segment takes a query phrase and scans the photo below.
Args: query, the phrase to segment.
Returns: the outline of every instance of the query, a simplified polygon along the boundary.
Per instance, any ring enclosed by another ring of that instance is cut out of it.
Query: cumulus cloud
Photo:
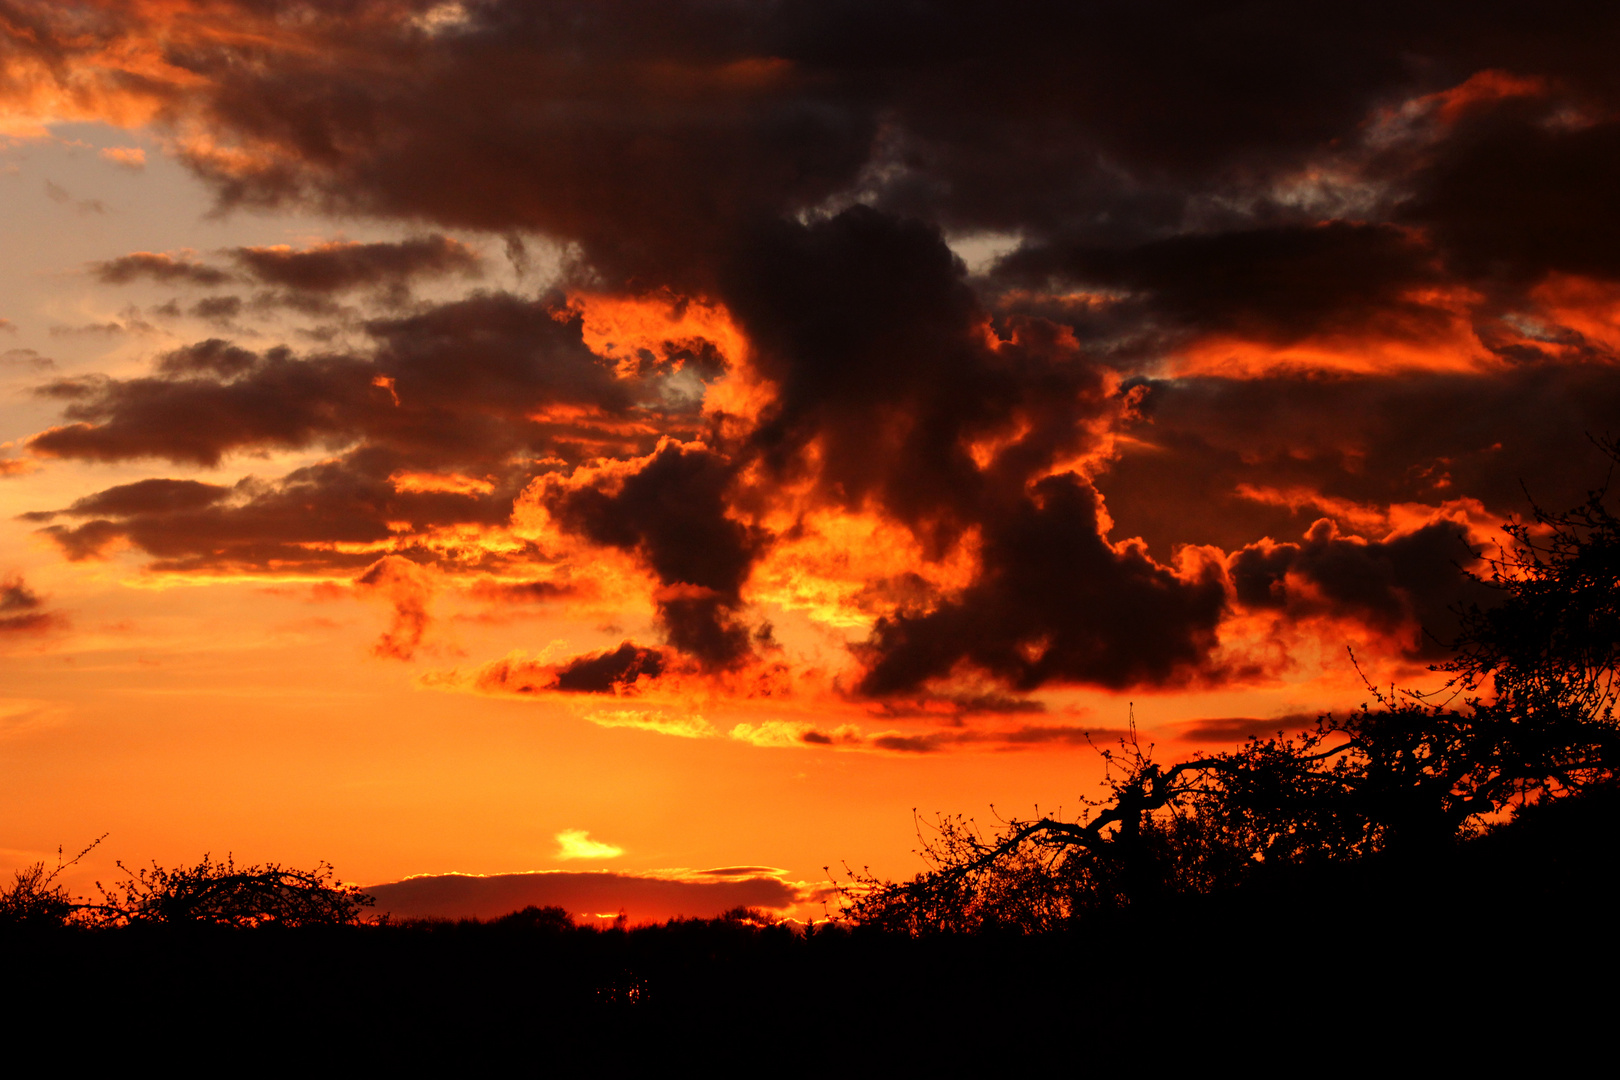
[[[329,353],[297,356],[285,347],[272,348],[246,364],[246,350],[234,352],[230,370],[198,368],[198,348],[223,355],[225,346],[204,344],[166,356],[155,375],[121,380],[60,381],[40,387],[39,394],[69,400],[64,424],[33,438],[32,447],[53,456],[109,461],[150,456],[214,466],[229,452],[317,445],[341,446],[361,438],[416,450],[423,460],[477,461],[527,448],[543,452],[566,440],[568,424],[549,424],[543,416],[548,406],[564,404],[618,414],[632,406],[632,396],[582,343],[579,323],[550,303],[494,293],[449,303],[422,313],[366,325],[375,349],[365,354]],[[548,427],[565,437],[548,440]]]
[[[763,533],[728,516],[726,494],[735,472],[729,461],[703,447],[667,443],[636,473],[616,478],[615,491],[592,485],[560,489],[549,504],[560,523],[598,544],[633,552],[646,561],[664,587],[657,596],[658,611],[672,645],[714,669],[736,665],[750,650],[750,633],[734,616],[752,559],[767,540]]]
[[[196,481],[154,480],[106,489],[60,510],[31,512],[26,518],[42,522],[78,518],[79,524],[58,522],[43,529],[72,558],[97,558],[115,544],[127,543],[150,557],[152,569],[174,572],[226,570],[249,573],[277,567],[284,571],[359,573],[390,552],[422,561],[487,572],[501,567],[505,558],[524,554],[522,543],[492,549],[436,537],[440,527],[495,527],[506,520],[513,491],[488,495],[398,491],[388,480],[399,464],[392,455],[358,452],[295,471],[273,482],[249,476],[229,486]],[[391,530],[389,523],[419,522],[423,532]]]
[[[135,252],[91,265],[91,271],[94,277],[104,284],[121,285],[143,280],[172,285],[179,284],[209,287],[226,283],[232,280],[232,276],[226,272],[194,260],[188,253]]]
[[[1176,569],[1155,563],[1139,545],[1110,546],[1101,533],[1097,494],[1072,473],[1040,480],[1023,503],[987,530],[981,575],[961,596],[921,613],[904,612],[879,621],[865,649],[872,658],[860,690],[875,695],[915,690],[929,679],[947,676],[963,660],[1023,691],[1054,680],[1115,687],[1172,683],[1196,675],[1212,649],[1228,597],[1219,567],[1196,560]]]
[[[301,250],[285,246],[236,248],[230,253],[249,275],[262,283],[303,292],[328,293],[363,287],[400,287],[413,278],[452,274],[474,274],[480,271],[481,261],[475,252],[460,242],[438,234],[398,241],[368,243],[336,241]]]
[[[1250,608],[1285,612],[1297,620],[1321,612],[1355,619],[1395,637],[1404,626],[1412,631],[1402,643],[1414,658],[1438,658],[1448,654],[1458,628],[1458,611],[1467,603],[1489,602],[1491,590],[1460,571],[1481,565],[1476,550],[1470,546],[1466,527],[1453,520],[1441,520],[1377,541],[1341,536],[1334,522],[1322,518],[1307,531],[1302,542],[1276,543],[1268,540],[1233,553],[1229,563],[1236,602]]]

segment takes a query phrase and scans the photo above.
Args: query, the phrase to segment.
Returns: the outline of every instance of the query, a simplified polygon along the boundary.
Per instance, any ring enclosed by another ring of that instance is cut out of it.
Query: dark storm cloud
[[[65,620],[60,614],[46,610],[42,598],[28,586],[19,575],[0,577],[0,638],[44,633],[63,624]]]
[[[505,294],[476,294],[468,299],[442,305],[408,317],[369,322],[366,329],[376,342],[378,374],[391,378],[404,415],[427,413],[428,424],[453,422],[470,435],[455,438],[510,440],[508,426],[521,430],[531,414],[553,404],[571,404],[624,414],[635,402],[632,387],[615,379],[607,366],[583,345],[580,318],[549,299],[533,301]]]
[[[862,650],[870,666],[858,689],[870,696],[905,695],[950,676],[963,661],[1023,691],[1057,680],[1114,686],[1173,681],[1198,669],[1212,644],[1226,602],[1218,567],[1181,578],[1136,550],[1116,552],[1102,538],[1094,491],[1073,473],[1039,479],[1060,457],[1086,451],[1094,437],[1085,424],[1117,407],[1098,368],[1046,321],[1025,319],[1006,326],[1007,338],[991,342],[989,317],[966,282],[963,267],[932,228],[858,206],[828,221],[772,227],[746,247],[725,295],[754,347],[754,364],[780,388],[746,447],[772,472],[787,479],[813,476],[821,498],[854,509],[877,509],[911,527],[930,553],[943,553],[969,527],[983,536],[980,576],[961,597],[881,619]],[[974,442],[997,443],[988,459],[973,456]]]
[[[114,487],[77,500],[61,514],[79,517],[111,516],[128,517],[152,513],[188,512],[214,505],[231,495],[228,487],[189,480],[150,479]],[[54,515],[48,513],[24,515],[29,519],[42,520]]]
[[[217,322],[225,322],[236,317],[242,311],[243,303],[240,297],[233,295],[209,297],[199,301],[189,309],[189,314],[195,317]]]
[[[1582,431],[1607,431],[1620,401],[1604,315],[1566,327],[1539,292],[1553,273],[1619,278],[1617,11],[1611,5],[1167,3],[997,6],[948,0],[787,0],[771,4],[489,0],[434,28],[423,3],[310,5],[243,0],[164,22],[164,60],[187,75],[117,83],[162,105],[162,120],[212,137],[176,143],[225,206],[310,206],[436,228],[542,235],[569,244],[568,280],[644,296],[659,288],[723,303],[749,339],[751,362],[775,394],[755,419],[704,431],[589,356],[578,323],[546,303],[486,295],[367,326],[373,349],[298,357],[207,342],[167,355],[150,378],[57,380],[42,391],[64,404],[64,424],[31,440],[35,453],[104,461],[151,456],[210,466],[232,452],[323,447],[346,456],[203,505],[97,510],[75,504],[53,535],[77,556],[125,539],[172,566],[352,558],[329,545],[382,543],[390,522],[495,521],[542,456],[569,462],[653,455],[636,473],[550,488],[548,508],[568,531],[640,558],[659,580],[658,608],[669,646],[718,670],[752,652],[741,596],[769,537],[749,523],[783,490],[902,523],[936,559],[969,535],[981,545],[978,578],[949,597],[914,588],[864,643],[863,694],[914,699],[967,670],[1022,691],[1060,681],[1119,687],[1205,678],[1221,619],[1234,608],[1426,627],[1452,594],[1438,584],[1456,528],[1440,523],[1390,536],[1390,504],[1478,500],[1494,515],[1522,508],[1517,481],[1554,507],[1565,504]],[[1414,346],[1471,330],[1480,345],[1454,349],[1462,374],[1287,375],[1114,384],[1217,336],[1266,345],[1376,337]],[[317,312],[331,291],[474,269],[470,251],[437,234],[399,243],[236,251],[235,265]],[[113,4],[84,19],[13,0],[5,48],[52,71],[83,71],[162,11]],[[971,283],[943,240],[989,229],[1018,236],[1023,248]],[[389,477],[414,469],[493,479],[498,494],[478,495],[396,491]],[[577,417],[633,412],[653,433],[609,438]],[[197,272],[143,263],[127,274],[198,283]],[[1210,543],[1235,554],[1176,562],[1181,543]],[[638,380],[666,378],[674,355],[646,358]],[[1298,539],[1319,515],[1342,524]],[[717,375],[715,355],[681,357]],[[1117,459],[1105,436],[1125,424]]]
[[[81,383],[52,383],[41,389],[47,395],[77,398],[63,412],[69,423],[33,437],[29,447],[42,455],[108,461],[152,456],[213,467],[227,451],[252,448],[290,448],[318,444],[339,445],[354,438],[356,429],[389,406],[388,397],[372,384],[374,365],[356,357],[322,356],[299,360],[284,353],[262,358],[250,377],[228,382],[211,378],[176,378],[152,377],[104,381],[92,393]]]
[[[365,34],[366,74],[318,58],[245,72],[227,47],[200,45],[179,58],[211,85],[191,103],[241,138],[278,147],[275,164],[244,172],[223,169],[206,155],[192,161],[227,202],[274,203],[310,193],[331,206],[492,230],[530,229],[586,242],[595,261],[617,277],[688,266],[699,279],[712,265],[715,245],[741,221],[820,201],[856,175],[876,124],[863,88],[805,71],[773,50],[763,12],[701,4],[659,6],[610,3],[469,4],[469,22],[434,36],[408,26],[315,18],[309,33],[330,55],[358,47]]]
[[[1236,602],[1250,608],[1283,612],[1295,618],[1324,614],[1354,619],[1392,635],[1410,623],[1420,631],[1406,649],[1413,657],[1436,658],[1446,655],[1458,629],[1457,609],[1468,603],[1489,602],[1490,591],[1462,572],[1479,564],[1462,526],[1445,520],[1378,542],[1340,536],[1331,521],[1318,521],[1299,543],[1262,543],[1239,551],[1230,558],[1229,566]]]
[[[1413,194],[1399,209],[1400,219],[1429,229],[1454,270],[1472,280],[1504,284],[1532,284],[1549,271],[1620,279],[1620,210],[1611,194],[1620,184],[1620,121],[1559,116],[1560,102],[1534,98],[1522,103],[1515,101],[1465,117],[1415,177]]]
[[[228,173],[203,156],[195,162],[230,201],[276,201],[307,191],[347,208],[496,229],[525,227],[582,239],[599,262],[628,272],[669,271],[753,216],[810,206],[857,180],[885,126],[905,132],[886,201],[958,224],[1055,223],[1120,200],[1127,184],[1098,182],[1107,158],[1123,159],[1145,172],[1184,171],[1311,147],[1352,126],[1385,86],[1412,82],[1398,50],[1380,38],[1376,14],[1298,16],[1257,5],[1235,12],[1176,5],[985,13],[979,4],[932,3],[647,6],[597,2],[469,5],[469,21],[438,35],[341,16],[306,19],[307,34],[332,57],[367,41],[364,66],[300,56],[279,64],[238,64],[232,50],[210,42],[177,52],[179,62],[205,78],[192,103],[225,129],[279,148],[274,165]],[[1137,215],[1160,220],[1174,216],[1180,199],[1167,191]]]
[[[734,617],[751,564],[768,538],[759,530],[727,516],[727,492],[734,480],[734,467],[711,450],[667,444],[640,471],[623,479],[615,492],[591,486],[558,492],[551,501],[551,511],[565,527],[601,545],[636,553],[658,577],[664,588],[655,598],[670,644],[715,668],[733,666],[750,652],[750,632]]]
[[[408,523],[416,529],[455,525],[494,526],[505,524],[524,478],[519,475],[485,493],[399,490],[390,478],[409,460],[392,451],[370,448],[297,470],[271,482],[250,477],[228,488],[191,481],[152,480],[116,487],[80,500],[65,510],[30,514],[35,521],[60,516],[83,519],[79,525],[53,524],[42,530],[75,559],[101,556],[116,542],[127,542],[150,557],[152,569],[172,571],[210,570],[359,571],[378,559],[375,549],[393,546],[412,561],[447,565],[470,571],[501,569],[507,561],[534,556],[532,551],[493,553],[474,544],[422,546],[401,543],[391,523]]]
[[[1002,282],[1040,285],[1052,280],[1126,291],[1130,300],[1111,313],[1115,323],[1144,319],[1182,331],[1234,333],[1254,340],[1288,342],[1316,334],[1360,334],[1379,329],[1417,336],[1442,326],[1445,315],[1411,297],[1412,290],[1441,281],[1435,257],[1417,238],[1392,226],[1332,222],[1174,237],[1130,248],[1077,247],[1057,241],[1025,247],[997,267]]]
[[[467,4],[467,19],[432,33],[412,20],[425,4],[338,7],[281,19],[291,4],[235,5],[236,19],[276,29],[250,64],[229,41],[202,35],[170,45],[170,59],[197,78],[166,90],[176,114],[192,114],[266,152],[255,160],[193,153],[192,162],[228,202],[277,203],[310,195],[336,208],[499,231],[529,229],[578,240],[609,276],[702,282],[735,232],[756,218],[795,212],[856,187],[882,206],[960,231],[987,227],[1129,244],[1184,229],[1194,194],[1228,196],[1232,206],[1356,132],[1373,109],[1456,84],[1484,67],[1556,77],[1575,94],[1613,95],[1606,49],[1617,19],[1600,5],[1371,4],[1306,11],[1279,2],[988,7],[963,0],[756,4],[674,3],[651,8],[623,0]],[[84,29],[76,36],[35,32],[31,50],[83,48]],[[1257,212],[1309,222],[1311,214],[1265,198]]]
[[[507,604],[545,604],[574,595],[575,589],[565,582],[557,582],[544,580],[528,581],[500,581],[485,579],[475,582],[468,592],[478,599]]]
[[[1176,738],[1181,741],[1199,743],[1234,743],[1250,738],[1264,739],[1313,728],[1318,718],[1315,714],[1291,713],[1271,718],[1233,717],[1195,719],[1182,724]]]
[[[1451,499],[1480,499],[1488,516],[1503,519],[1529,511],[1526,494],[1549,511],[1576,505],[1605,475],[1606,461],[1586,437],[1614,432],[1620,415],[1620,380],[1610,364],[1544,362],[1485,371],[1338,375],[1280,373],[1247,379],[1196,377],[1141,384],[1143,419],[1125,428],[1132,440],[1099,481],[1118,537],[1143,536],[1156,557],[1166,558],[1183,542],[1237,549],[1257,538],[1296,539],[1317,518],[1343,513],[1333,500],[1376,512],[1393,503],[1437,504]],[[1294,498],[1293,505],[1254,497],[1267,491]],[[1366,525],[1341,518],[1347,531],[1361,531]]]
[[[806,472],[807,449],[814,444],[815,476],[823,498],[855,510],[873,504],[913,528],[932,552],[942,552],[964,527],[982,519],[1007,492],[1064,453],[1077,451],[1088,443],[1083,421],[1110,409],[1100,371],[1064,345],[1051,325],[1027,320],[1008,327],[1012,339],[995,348],[988,342],[989,318],[966,282],[962,266],[933,228],[860,207],[805,227],[783,223],[764,231],[745,248],[728,285],[727,300],[754,345],[754,364],[780,388],[751,437],[749,450],[777,475],[791,480]],[[971,441],[1007,436],[988,466],[974,460]]]
[[[112,321],[101,323],[82,324],[73,326],[63,325],[52,326],[49,331],[52,337],[97,336],[111,337],[125,333],[133,329],[151,329],[150,326],[137,319],[127,323]]]
[[[627,688],[642,676],[655,680],[664,670],[664,658],[660,650],[643,648],[627,641],[616,649],[577,657],[556,668],[552,688],[564,692],[587,693],[610,693]]]
[[[1277,0],[1213,4],[1171,2],[990,6],[968,0],[795,0],[760,5],[689,0],[652,7],[629,0],[506,0],[466,5],[461,21],[424,24],[424,2],[310,6],[287,0],[222,2],[170,28],[158,10],[8,2],[14,26],[5,47],[59,71],[83,70],[86,57],[160,27],[182,80],[123,80],[123,86],[246,146],[243,155],[193,147],[188,157],[228,203],[276,204],[310,197],[336,209],[496,231],[531,230],[578,241],[608,278],[677,284],[705,282],[738,231],[759,218],[791,214],[853,190],[883,207],[961,231],[1000,229],[1107,244],[1136,244],[1184,230],[1218,203],[1228,217],[1314,221],[1313,212],[1269,195],[1268,182],[1354,140],[1374,110],[1457,84],[1486,67],[1550,79],[1574,98],[1612,103],[1618,91],[1609,49],[1620,19],[1603,4],[1374,3],[1301,9]]]
[[[898,717],[947,716],[954,720],[972,716],[1037,714],[1046,712],[1048,706],[1042,701],[995,692],[982,693],[941,693],[921,695],[913,699],[893,698],[876,704],[872,710],[874,716]]]
[[[230,379],[248,372],[260,362],[260,355],[222,339],[213,338],[173,350],[159,357],[156,367],[157,373],[168,376],[213,376],[219,379]],[[283,349],[275,352],[278,357],[290,358],[290,351]]]
[[[997,730],[952,729],[915,735],[881,734],[864,741],[854,740],[854,744],[902,754],[923,754],[943,752],[964,747],[976,747],[1010,751],[1046,746],[1096,747],[1117,741],[1133,734],[1123,729],[1093,728],[1058,725],[1025,725],[1017,728]],[[846,741],[811,730],[800,737],[803,742],[814,746]]]
[[[375,346],[369,353],[298,356],[281,346],[259,353],[216,338],[161,354],[151,376],[119,380],[98,376],[52,381],[37,392],[65,402],[65,424],[34,437],[29,446],[40,455],[109,461],[148,457],[215,466],[231,453],[325,446],[343,456],[272,480],[246,482],[209,506],[102,504],[130,494],[120,488],[81,500],[61,513],[84,521],[46,530],[75,559],[94,556],[123,540],[152,556],[158,569],[289,566],[355,569],[374,560],[354,546],[388,544],[400,522],[418,529],[459,525],[504,525],[524,484],[558,460],[650,451],[664,429],[689,434],[690,419],[661,405],[655,381],[623,383],[583,344],[579,316],[548,301],[488,293],[365,326]],[[720,596],[671,597],[664,607],[693,642],[725,633],[724,611],[737,603],[735,572]],[[473,569],[500,564],[500,557],[471,544],[404,553],[414,559]],[[660,542],[662,526],[648,526],[662,565],[679,565],[678,530]],[[643,483],[629,485],[633,498],[656,500]],[[717,512],[719,494],[710,490],[702,513]],[[449,485],[432,483],[434,474],[448,474]]]
[[[212,287],[231,281],[233,277],[226,272],[185,257],[164,253],[137,252],[94,264],[91,269],[94,276],[104,284],[121,285],[143,280],[173,285],[179,284]]]
[[[1197,674],[1215,640],[1215,630],[1226,607],[1225,585],[1219,569],[1209,565],[1183,577],[1153,562],[1140,548],[1113,549],[1100,536],[1097,495],[1074,474],[1047,477],[1007,517],[986,523],[981,576],[957,598],[920,614],[903,613],[879,621],[866,647],[871,664],[859,688],[863,693],[880,696],[914,689],[929,680],[943,678],[964,661],[1026,691],[1055,680],[1111,687],[1170,683]]]
[[[327,293],[362,287],[400,286],[415,277],[478,273],[482,262],[474,251],[455,240],[436,234],[394,242],[334,242],[303,250],[280,247],[245,247],[233,249],[231,254],[252,277],[265,284],[306,292]]]
[[[129,379],[58,380],[38,392],[70,401],[63,416],[71,422],[34,437],[29,446],[45,455],[110,461],[152,456],[210,466],[232,451],[343,445],[360,439],[417,453],[420,463],[483,464],[519,450],[547,450],[566,440],[533,415],[556,403],[582,405],[620,413],[632,405],[630,393],[582,343],[579,320],[545,302],[492,293],[448,304],[409,317],[366,324],[376,346],[371,355],[320,354],[299,358],[282,348],[257,356],[227,343],[208,341],[165,355],[155,376]]]
[[[757,351],[755,365],[781,388],[752,438],[774,471],[788,475],[801,466],[807,445],[820,439],[819,476],[823,489],[853,508],[875,499],[912,525],[920,525],[971,495],[983,482],[961,439],[976,428],[984,432],[1005,418],[1016,383],[987,364],[983,345],[971,339],[984,316],[956,261],[935,230],[860,207],[806,228],[784,223],[769,229],[745,251],[725,296]]]

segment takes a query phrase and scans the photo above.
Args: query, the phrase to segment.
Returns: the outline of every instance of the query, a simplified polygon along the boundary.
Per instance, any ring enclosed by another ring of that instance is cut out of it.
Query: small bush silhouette
[[[105,901],[96,907],[102,919],[118,923],[208,924],[238,927],[282,926],[287,927],[349,925],[357,922],[364,908],[375,901],[354,887],[337,884],[333,867],[323,862],[310,871],[290,868],[273,863],[238,868],[229,854],[224,862],[215,862],[206,854],[196,866],[168,869],[155,865],[132,872],[118,863],[126,878],[111,889],[100,886]]]
[[[0,927],[13,926],[33,928],[63,926],[80,918],[86,906],[75,899],[58,879],[64,871],[78,863],[105,839],[105,834],[90,843],[72,859],[64,862],[59,847],[56,867],[48,871],[42,861],[14,872],[13,885],[0,890]]]
[[[100,902],[75,897],[56,879],[102,841],[97,840],[72,860],[47,871],[44,862],[16,871],[12,885],[0,890],[0,926],[40,927],[110,927],[143,924],[193,925],[202,924],[248,928],[266,926],[295,927],[353,925],[374,901],[354,887],[337,883],[334,869],[324,862],[307,871],[272,863],[238,867],[231,856],[218,863],[206,854],[196,866],[166,869],[155,864],[133,871],[117,862],[126,877],[110,888],[98,883]]]
[[[15,926],[32,927],[64,925],[73,915],[75,910],[74,900],[64,887],[54,883],[57,871],[47,872],[43,862],[15,871],[13,885],[0,890],[0,926]]]

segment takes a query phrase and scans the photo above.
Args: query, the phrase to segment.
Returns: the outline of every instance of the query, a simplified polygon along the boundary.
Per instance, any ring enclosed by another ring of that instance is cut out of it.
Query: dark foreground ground
[[[133,1064],[159,1055],[182,1073],[399,1068],[465,1071],[483,1063],[530,1073],[579,1075],[698,1070],[706,1074],[1022,1073],[1049,1065],[1064,1073],[1201,1069],[1214,1062],[1262,1062],[1332,1073],[1347,1067],[1498,1068],[1516,1059],[1612,1069],[1620,947],[1615,886],[1620,798],[1548,807],[1517,825],[1423,866],[1364,865],[1113,919],[1064,936],[907,939],[830,927],[806,934],[730,921],[681,922],[629,931],[574,928],[538,912],[494,922],[247,931],[158,927],[0,934],[7,1051],[32,1044],[62,1062],[98,1057]]]

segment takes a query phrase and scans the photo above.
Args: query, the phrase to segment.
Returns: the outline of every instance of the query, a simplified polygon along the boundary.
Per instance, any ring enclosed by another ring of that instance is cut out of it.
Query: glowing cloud
[[[559,846],[555,857],[560,860],[598,860],[615,858],[623,854],[623,849],[617,846],[590,839],[587,830],[567,829],[554,834]]]

